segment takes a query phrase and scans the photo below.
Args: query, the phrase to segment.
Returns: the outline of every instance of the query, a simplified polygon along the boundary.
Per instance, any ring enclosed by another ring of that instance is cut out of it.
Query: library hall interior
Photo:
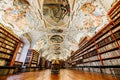
[[[120,0],[0,0],[0,80],[120,80]]]

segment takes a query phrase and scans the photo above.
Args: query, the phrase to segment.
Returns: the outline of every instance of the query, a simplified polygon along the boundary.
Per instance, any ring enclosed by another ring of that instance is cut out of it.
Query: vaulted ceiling
[[[107,13],[111,7],[117,0],[0,0],[0,23],[10,28],[19,36],[23,35],[23,36],[27,34],[27,36],[25,36],[30,42],[31,48],[34,48],[38,50],[41,50],[43,58],[44,57],[45,57],[50,60],[53,59],[59,58],[60,59],[65,59],[69,56],[71,55],[71,51],[76,51],[74,50],[78,49],[78,44],[81,39],[86,36],[92,37],[95,33],[99,30],[108,22]]]

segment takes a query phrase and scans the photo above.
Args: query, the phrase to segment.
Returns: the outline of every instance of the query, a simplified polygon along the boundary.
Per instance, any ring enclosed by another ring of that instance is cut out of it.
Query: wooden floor
[[[0,76],[0,80],[120,80],[120,77],[117,77],[109,75],[104,75],[106,74],[102,75],[98,73],[94,73],[84,72],[73,70],[67,70],[63,69],[62,71],[61,69],[59,74],[51,74],[51,71],[49,70],[45,70],[34,72],[27,72],[14,75],[8,76]]]

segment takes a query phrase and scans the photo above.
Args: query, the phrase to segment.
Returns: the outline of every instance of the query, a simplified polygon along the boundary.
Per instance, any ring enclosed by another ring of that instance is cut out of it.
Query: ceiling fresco
[[[63,41],[63,37],[59,35],[53,35],[50,39],[51,42],[54,43],[62,43]]]
[[[43,14],[45,18],[46,21],[48,21],[48,23],[52,24],[54,26],[60,26],[66,23],[67,20],[68,22],[70,15],[70,6],[67,0],[52,0],[54,1],[50,0],[44,0],[43,9]]]
[[[71,55],[71,51],[74,51],[79,48],[78,47],[79,42],[83,37],[87,36],[91,37],[98,31],[108,22],[107,13],[109,10],[118,0],[0,0],[0,23],[1,23],[7,27],[8,27],[13,30],[14,34],[15,33],[19,36],[26,34],[27,34],[26,38],[26,40],[29,35],[30,46],[32,47],[30,47],[42,52],[42,56],[50,60],[58,58],[60,59],[64,59],[64,60],[69,56]],[[107,2],[107,6],[106,4]]]

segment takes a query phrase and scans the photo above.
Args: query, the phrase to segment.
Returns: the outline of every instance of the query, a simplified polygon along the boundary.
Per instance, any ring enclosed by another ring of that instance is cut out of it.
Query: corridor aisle
[[[95,73],[83,72],[72,70],[67,70],[63,69],[62,71],[61,69],[59,74],[51,74],[51,70],[45,70],[34,72],[27,72],[19,74],[9,76],[5,77],[5,76],[0,77],[0,80],[120,80],[120,77],[117,77],[109,75],[104,75],[106,74],[102,75],[98,73]]]

